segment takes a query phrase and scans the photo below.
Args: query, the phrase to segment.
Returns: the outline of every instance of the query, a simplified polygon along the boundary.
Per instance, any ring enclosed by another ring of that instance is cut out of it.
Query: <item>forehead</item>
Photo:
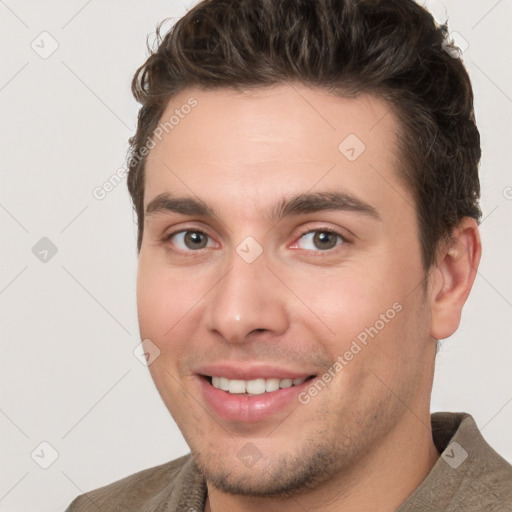
[[[331,190],[342,188],[357,195],[372,197],[376,203],[412,201],[407,190],[398,177],[397,168],[400,158],[397,146],[398,122],[388,103],[370,95],[361,95],[355,98],[339,97],[320,89],[294,84],[282,84],[274,87],[259,88],[240,92],[229,89],[201,90],[193,88],[185,89],[171,100],[161,118],[146,165],[145,205],[154,197],[166,190],[183,195],[195,195],[213,201],[223,200],[249,208],[264,205],[266,200],[273,202],[279,195],[299,193],[318,187]]]

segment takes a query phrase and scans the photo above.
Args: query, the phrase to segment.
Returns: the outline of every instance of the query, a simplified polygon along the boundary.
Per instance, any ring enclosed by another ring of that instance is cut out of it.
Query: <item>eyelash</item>
[[[294,243],[295,244],[306,235],[311,233],[324,232],[334,234],[341,240],[341,244],[337,245],[333,248],[324,250],[315,250],[301,249],[310,253],[315,253],[315,255],[319,257],[331,255],[339,250],[344,245],[350,242],[345,235],[334,229],[329,227],[318,227],[318,228],[306,230],[299,234]],[[164,236],[161,241],[165,243],[169,242],[173,236],[182,233],[192,232],[199,233],[206,236],[211,239],[210,235],[201,229],[181,229],[165,235]],[[184,251],[178,248],[178,252],[193,253],[201,253],[202,249]]]

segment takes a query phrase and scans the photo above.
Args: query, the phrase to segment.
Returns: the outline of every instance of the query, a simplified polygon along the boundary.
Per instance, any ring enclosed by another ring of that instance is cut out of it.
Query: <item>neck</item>
[[[331,512],[343,510],[354,512],[367,512],[371,511],[388,512],[395,511],[415,490],[431,470],[439,456],[433,442],[428,408],[426,413],[418,416],[409,410],[405,412],[401,422],[386,437],[360,457],[355,465],[348,470],[334,476],[327,482],[318,487],[290,497],[254,497],[231,495],[225,493],[208,484],[208,495],[205,512],[219,512],[225,510],[236,512],[255,512],[263,509],[290,512],[302,509],[314,512]]]

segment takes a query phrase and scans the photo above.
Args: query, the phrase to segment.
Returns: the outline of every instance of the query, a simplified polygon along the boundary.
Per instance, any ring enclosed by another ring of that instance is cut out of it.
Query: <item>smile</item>
[[[198,380],[205,404],[212,413],[226,421],[233,422],[253,423],[264,420],[270,420],[274,415],[278,418],[289,413],[292,408],[301,406],[297,396],[308,387],[316,375],[289,376],[282,378],[278,376],[264,377],[265,373],[259,375],[249,379],[231,378],[219,375],[210,376],[206,374],[200,374]],[[232,375],[233,378],[240,375]]]
[[[233,379],[229,379],[225,377],[215,376],[210,377],[212,386],[223,391],[233,394],[262,395],[261,394],[274,392],[278,390],[300,385],[307,379],[306,377],[293,379],[287,378],[260,378],[249,380]]]

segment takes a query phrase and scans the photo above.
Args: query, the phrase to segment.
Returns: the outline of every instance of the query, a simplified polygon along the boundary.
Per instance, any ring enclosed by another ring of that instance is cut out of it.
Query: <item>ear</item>
[[[431,275],[429,295],[431,304],[431,336],[437,340],[446,338],[452,335],[459,326],[462,310],[473,285],[476,275],[481,255],[481,242],[477,223],[474,219],[465,217],[454,231],[448,243],[442,244],[437,257],[435,267],[431,270]]]

